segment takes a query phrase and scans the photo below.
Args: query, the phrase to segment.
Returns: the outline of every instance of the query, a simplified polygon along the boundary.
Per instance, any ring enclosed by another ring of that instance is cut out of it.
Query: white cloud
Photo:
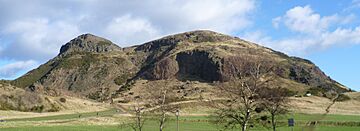
[[[148,20],[140,18],[133,18],[130,14],[115,18],[110,22],[109,23],[105,29],[105,34],[111,38],[111,40],[113,40],[122,43],[131,42],[140,43],[138,42],[143,42],[148,40],[153,39],[158,36],[159,36],[159,32]]]
[[[6,65],[0,66],[0,78],[12,78],[16,76],[17,74],[18,76],[19,71],[32,69],[36,67],[39,64],[35,61],[33,60],[29,60],[27,61],[17,61]]]
[[[233,33],[248,27],[252,25],[251,13],[256,9],[256,0],[209,0],[205,2],[202,0],[153,0],[149,1],[135,0],[128,1],[116,0],[97,0],[57,1],[37,0],[25,3],[20,1],[13,0],[5,1],[0,0],[0,14],[1,18],[0,25],[0,35],[2,39],[0,42],[4,41],[8,42],[6,46],[2,46],[3,50],[0,54],[0,60],[7,59],[22,61],[26,61],[32,59],[42,63],[53,57],[58,53],[60,46],[78,35],[85,33],[92,33],[109,39],[123,47],[142,43],[159,36],[193,30],[200,29],[209,29],[220,32],[227,33]]]
[[[137,1],[117,3],[122,7],[115,7],[112,5],[116,5],[116,2],[111,5],[107,5],[103,7],[98,8],[100,13],[112,14],[106,22],[105,20],[105,26],[106,28],[108,23],[114,23],[114,20],[120,18],[125,18],[138,21],[140,20],[149,25],[150,30],[155,30],[160,35],[164,35],[187,31],[199,29],[208,29],[225,33],[232,33],[248,27],[252,24],[250,14],[255,8],[255,0],[210,0],[205,2],[201,0],[184,0],[180,1],[176,0],[156,0],[154,1],[143,1],[140,5]],[[122,44],[119,46],[130,46],[127,43],[134,43],[139,44],[146,41],[141,41],[129,38],[125,40],[119,38],[116,42]],[[124,30],[122,34],[126,34],[127,32]],[[105,36],[109,35],[105,31]],[[104,10],[110,11],[106,13]],[[132,30],[128,33],[131,34]],[[120,43],[123,41],[126,43]],[[118,11],[114,10],[118,9]]]
[[[77,26],[61,21],[51,22],[47,19],[43,18],[35,18],[19,21],[15,21],[7,25],[1,33],[6,35],[7,37],[11,37],[11,41],[9,45],[5,47],[4,51],[1,53],[2,57],[6,57],[12,59],[19,59],[23,60],[30,59],[48,59],[51,57],[55,56],[59,49],[61,45],[70,40],[79,34],[79,30],[78,30]]]
[[[355,15],[351,14],[347,16],[339,16],[338,14],[334,14],[329,16],[322,16],[319,14],[314,12],[311,7],[309,5],[302,7],[301,6],[297,6],[287,11],[285,15],[283,16],[274,18],[272,21],[275,28],[278,28],[282,21],[285,26],[291,30],[296,32],[314,35],[317,35],[329,29],[329,27],[338,24],[345,24],[349,23],[355,19]]]
[[[317,39],[311,39],[303,37],[295,37],[279,39],[275,39],[271,37],[260,31],[257,31],[253,32],[247,32],[245,35],[241,36],[247,40],[254,42],[273,49],[287,53],[287,54],[301,56],[305,55],[313,50],[313,47],[320,41]]]
[[[320,14],[314,13],[314,11],[309,7],[311,6],[300,7],[302,6],[297,6],[287,11],[285,15],[284,16],[275,18],[274,21],[280,22],[278,21],[283,20],[285,25],[290,29],[290,30],[295,31],[302,33],[306,33],[317,34],[327,29],[331,23],[332,23],[338,20],[338,16],[336,15],[321,17]]]
[[[153,37],[186,31],[200,29],[209,29],[225,33],[232,33],[248,27],[252,22],[249,16],[256,6],[255,0],[210,0],[205,2],[201,0],[178,0],[130,1],[123,1],[113,0],[103,1],[99,0],[85,1],[81,0],[76,2],[64,1],[53,2],[51,1],[36,1],[25,4],[15,1],[0,1],[0,16],[2,16],[2,21],[0,21],[0,33],[8,39],[14,40],[4,49],[8,53],[2,53],[0,57],[10,57],[10,59],[46,59],[54,56],[58,51],[60,46],[81,33],[91,33],[108,38],[123,47],[145,42]],[[9,53],[11,50],[20,48],[22,53]]]
[[[247,15],[255,9],[255,2],[251,0],[213,0],[205,2],[200,0],[187,0],[183,5],[179,5],[178,12],[184,13],[184,21],[188,24],[184,24],[178,23],[184,26],[191,25],[188,27],[192,28],[201,27],[199,28],[211,29],[222,32],[226,33],[230,33],[238,30],[244,28],[252,23]],[[177,5],[172,5],[175,6]]]
[[[334,31],[330,32],[324,32],[318,35],[313,36],[303,35],[294,36],[286,38],[276,39],[273,38],[260,31],[250,32],[247,33],[242,37],[248,40],[271,48],[277,50],[284,52],[291,55],[304,56],[310,53],[317,51],[324,50],[332,46],[342,46],[360,44],[360,26],[353,29],[346,29],[338,28]]]
[[[331,32],[327,32],[323,34],[322,34],[321,38],[322,40],[321,42],[322,46],[329,46],[339,44],[337,45],[344,44],[360,44],[360,26],[359,26],[354,29],[347,29],[337,28],[335,31]]]
[[[292,55],[299,55],[303,56],[314,51],[322,50],[334,46],[356,44],[360,44],[360,26],[353,28],[341,28],[341,25],[351,23],[356,17],[352,14],[346,16],[342,16],[335,14],[328,16],[322,16],[312,10],[310,6],[296,6],[286,12],[284,16],[280,16],[273,19],[272,21],[274,28],[279,29],[279,25],[285,25],[289,31],[293,31],[295,35],[278,39],[275,39],[261,32],[254,32],[245,34],[245,38],[249,39],[262,44],[271,48],[285,52]],[[336,29],[333,30],[329,27],[333,27]]]

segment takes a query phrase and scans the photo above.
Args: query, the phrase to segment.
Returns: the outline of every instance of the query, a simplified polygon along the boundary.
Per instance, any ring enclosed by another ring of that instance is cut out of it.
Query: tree
[[[133,105],[131,110],[130,110],[133,115],[132,118],[133,122],[128,125],[130,127],[135,131],[142,131],[146,120],[145,110],[146,108],[137,101],[136,100],[136,104]]]
[[[260,94],[261,102],[261,107],[270,114],[271,122],[271,126],[273,131],[276,131],[277,123],[277,117],[278,117],[288,112],[289,102],[287,93],[289,92],[288,89],[277,87],[279,88],[266,88],[262,89]]]
[[[225,124],[224,128],[237,128],[239,125],[242,131],[246,131],[249,123],[255,117],[256,113],[254,113],[260,103],[259,92],[266,84],[270,79],[268,75],[271,70],[271,64],[267,61],[260,61],[255,58],[246,57],[250,59],[240,61],[243,63],[238,64],[238,74],[237,78],[232,79],[228,82],[219,85],[218,88],[222,96],[225,96],[225,100],[221,101],[213,102],[212,104],[217,110],[214,115],[216,119],[214,123],[221,124]]]
[[[164,80],[160,80],[158,81],[154,81],[151,83],[149,83],[145,89],[146,91],[146,95],[144,95],[145,99],[145,102],[149,108],[147,109],[148,111],[153,113],[154,118],[158,119],[159,123],[159,127],[160,131],[163,131],[166,122],[168,118],[170,113],[175,113],[177,109],[179,109],[180,108],[176,105],[170,103],[172,103],[178,101],[179,99],[174,91],[173,87],[170,85],[168,81]]]

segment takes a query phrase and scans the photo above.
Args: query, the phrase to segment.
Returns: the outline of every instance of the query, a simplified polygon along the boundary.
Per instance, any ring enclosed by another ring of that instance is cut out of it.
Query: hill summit
[[[68,53],[77,52],[97,52],[95,53],[108,52],[122,49],[115,44],[114,44],[110,41],[106,39],[90,34],[83,34],[72,40],[66,44],[61,47],[59,55],[63,55]]]
[[[197,81],[202,83],[225,82],[237,76],[240,70],[241,62],[254,58],[269,61],[275,65],[274,70],[275,86],[283,87],[291,90],[300,92],[309,91],[314,91],[320,95],[324,95],[328,92],[345,92],[350,90],[329,77],[324,73],[314,64],[311,61],[295,57],[291,57],[283,53],[234,37],[211,31],[197,30],[168,36],[136,46],[121,48],[106,39],[94,35],[88,34],[81,35],[62,46],[59,55],[51,60],[10,83],[16,86],[49,95],[70,95],[89,98],[97,100],[106,100],[124,91],[128,91],[135,86],[142,80],[152,81],[157,80],[163,80],[173,82]]]

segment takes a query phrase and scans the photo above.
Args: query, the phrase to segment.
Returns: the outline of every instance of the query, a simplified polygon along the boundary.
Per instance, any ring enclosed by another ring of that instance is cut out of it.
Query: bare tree
[[[233,79],[228,82],[218,86],[221,96],[225,96],[226,101],[221,101],[213,102],[212,104],[217,110],[215,113],[216,123],[221,124],[225,124],[224,128],[237,128],[239,125],[242,131],[246,131],[249,124],[256,114],[255,110],[260,104],[259,92],[266,84],[271,78],[267,76],[271,70],[270,63],[265,63],[265,61],[261,61],[254,59],[243,60],[242,64],[238,64],[239,71],[237,78]]]
[[[261,107],[266,111],[269,113],[271,120],[271,126],[273,131],[276,131],[277,123],[276,119],[277,120],[279,116],[286,114],[288,112],[289,102],[287,93],[289,92],[288,89],[277,87],[279,88],[264,88],[262,89],[260,94],[261,102]]]
[[[129,126],[135,131],[142,131],[146,120],[145,110],[146,108],[137,102],[134,106],[133,104],[132,111],[131,109],[133,116],[132,118],[133,122],[132,124],[131,122]]]
[[[174,91],[173,86],[169,85],[169,82],[160,80],[161,81],[153,82],[153,84],[149,84],[146,88],[147,95],[145,96],[146,100],[145,102],[149,108],[147,109],[148,111],[153,113],[155,118],[158,119],[159,123],[159,127],[160,131],[163,131],[165,126],[166,122],[168,119],[170,113],[174,113],[179,107],[176,105],[170,104],[179,100],[175,92]]]
[[[130,113],[130,120],[126,122],[123,122],[120,126],[120,128],[130,128],[134,131],[142,131],[146,120],[147,120],[147,114],[145,105],[143,104],[142,103],[143,100],[139,97],[135,97],[133,101],[135,102],[130,106],[129,107],[127,111]],[[122,108],[121,106],[120,108]]]

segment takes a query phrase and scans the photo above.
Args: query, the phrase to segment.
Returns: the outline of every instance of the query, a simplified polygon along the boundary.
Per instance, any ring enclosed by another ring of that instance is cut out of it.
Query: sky
[[[122,47],[136,45],[171,34],[202,29],[210,30],[231,35],[266,46],[293,56],[309,59],[321,68],[330,77],[352,89],[360,91],[360,59],[360,0],[263,0],[180,0],[132,0],[128,1],[122,0],[34,0],[30,2],[26,0],[0,0],[0,79],[12,80],[39,66],[57,55],[61,46],[79,35],[86,33],[91,33],[108,39]]]

